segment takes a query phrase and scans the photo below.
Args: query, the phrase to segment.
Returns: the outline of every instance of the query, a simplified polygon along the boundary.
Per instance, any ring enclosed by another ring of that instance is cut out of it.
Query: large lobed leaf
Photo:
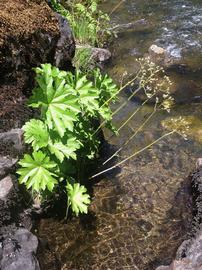
[[[92,82],[88,80],[87,79],[85,75],[82,75],[80,71],[76,71],[75,75],[68,73],[67,80],[68,89],[73,93],[76,93],[78,97],[79,104],[82,106],[83,110],[83,111],[92,113],[97,110],[98,110],[99,106],[98,105],[98,101],[99,95],[97,89],[94,87]]]
[[[76,94],[70,92],[66,84],[65,77],[68,73],[61,71],[57,68],[53,67],[49,64],[43,64],[41,69],[39,68],[36,69],[37,75],[36,79],[38,83],[38,87],[33,90],[33,96],[29,100],[29,106],[34,107],[41,107],[42,115],[46,117],[47,121],[47,124],[50,129],[55,129],[62,138],[66,130],[73,131],[73,122],[77,120],[77,115],[80,111],[80,108]]]
[[[66,185],[67,190],[69,205],[71,205],[72,210],[78,217],[79,213],[85,213],[85,215],[88,211],[88,206],[90,203],[90,197],[87,193],[87,188],[86,190],[85,186],[78,184],[80,183],[75,183],[73,184],[67,183],[67,187]]]
[[[22,168],[20,168],[17,172],[20,176],[19,181],[20,183],[24,183],[28,189],[31,188],[36,191],[39,192],[42,190],[49,189],[47,190],[52,191],[54,187],[57,182],[56,177],[58,176],[53,172],[54,168],[55,170],[57,165],[55,162],[51,161],[49,157],[41,151],[33,152],[32,156],[27,154],[24,155],[24,158],[19,161],[19,165],[20,164]]]
[[[76,150],[80,148],[81,144],[81,143],[77,141],[75,137],[72,137],[67,140],[66,144],[63,144],[62,141],[55,141],[57,142],[50,141],[48,146],[51,153],[55,155],[60,161],[61,163],[64,159],[64,157],[71,158],[76,160]]]
[[[39,150],[39,149],[47,146],[48,144],[49,138],[49,134],[47,130],[47,126],[42,121],[34,119],[32,119],[28,122],[26,122],[26,123],[22,128],[25,133],[24,134],[25,142],[28,143],[32,144],[32,146],[35,151]]]
[[[117,99],[117,95],[119,90],[117,86],[113,81],[107,74],[103,75],[102,75],[100,70],[99,69],[95,69],[97,70],[94,70],[94,83],[96,88],[99,89],[99,97],[100,105],[110,99],[110,101],[114,101]]]

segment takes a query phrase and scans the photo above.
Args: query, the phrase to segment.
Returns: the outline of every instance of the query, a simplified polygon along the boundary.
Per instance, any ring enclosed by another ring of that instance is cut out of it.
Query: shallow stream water
[[[150,1],[136,0],[126,0],[112,15],[113,25],[125,23],[144,18],[151,26],[144,30],[131,29],[120,33],[112,46],[113,58],[107,69],[115,80],[119,81],[122,75],[126,70],[129,76],[134,74],[136,58],[144,56],[152,44],[160,45],[167,49],[173,57],[177,58],[189,68],[182,71],[176,70],[169,73],[180,101],[174,107],[170,114],[163,112],[157,113],[146,127],[122,151],[118,159],[121,160],[162,135],[164,131],[161,125],[161,121],[167,118],[181,115],[192,119],[191,128],[189,132],[189,140],[185,141],[182,137],[176,135],[166,138],[149,150],[124,164],[119,168],[96,182],[93,188],[93,197],[89,215],[73,219],[65,223],[56,219],[41,219],[38,229],[39,238],[46,240],[49,248],[41,254],[43,269],[48,270],[60,269],[67,270],[111,270],[131,269],[138,270],[153,270],[161,264],[169,264],[174,257],[177,249],[190,232],[192,218],[189,174],[194,170],[197,158],[202,156],[202,106],[200,102],[200,93],[202,96],[202,5],[201,1],[171,0],[167,1],[159,0]],[[132,129],[136,129],[153,109],[152,105],[143,106],[139,114],[120,132],[120,136],[115,137],[104,131],[105,136],[112,149],[120,147],[132,133]],[[117,114],[114,120],[115,125],[119,126],[140,104],[134,99],[129,102],[126,107]],[[115,0],[109,0],[104,3],[102,8],[109,12],[119,2]],[[129,93],[125,92],[120,95],[120,104],[126,100]]]

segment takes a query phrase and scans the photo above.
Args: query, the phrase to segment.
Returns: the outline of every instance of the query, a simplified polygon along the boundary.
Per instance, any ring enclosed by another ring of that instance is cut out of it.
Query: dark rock
[[[9,175],[2,180],[0,182],[0,211],[1,215],[0,222],[0,235],[4,235],[7,233],[9,233],[19,227],[24,227],[28,229],[31,229],[32,225],[30,211],[27,211],[30,209],[24,210],[29,206],[27,206],[30,201],[30,196],[26,198],[23,193],[25,193],[22,189],[22,187],[20,191],[18,185],[18,180],[13,175]],[[26,204],[24,203],[27,198],[27,202]]]
[[[75,46],[73,36],[66,20],[59,15],[54,13],[45,0],[9,0],[0,2],[0,79],[1,83],[0,88],[0,150],[0,179],[5,176],[5,178],[0,181],[0,210],[1,214],[0,223],[0,234],[2,238],[0,246],[0,270],[40,270],[39,265],[35,257],[38,244],[37,238],[28,231],[18,227],[31,227],[31,219],[29,215],[30,211],[25,211],[25,198],[19,190],[17,178],[6,176],[12,171],[20,155],[24,149],[21,128],[24,123],[34,115],[33,111],[27,107],[26,102],[34,85],[34,80],[35,74],[33,69],[43,63],[47,63],[55,64],[59,67],[67,70],[72,68],[71,59],[74,54]]]
[[[0,133],[0,177],[2,177],[7,174],[12,172],[13,169],[18,160],[18,156],[22,153],[24,149],[23,138],[23,133],[22,129],[13,129],[7,132]]]
[[[24,147],[23,142],[23,130],[21,129],[13,129],[7,132],[0,133],[0,153],[4,155],[8,154],[14,156],[17,154],[19,154],[23,151]]]
[[[58,40],[56,47],[55,56],[55,65],[62,69],[66,69],[71,66],[71,61],[74,56],[75,52],[75,42],[73,37],[72,32],[66,19],[60,15],[58,14],[55,15],[58,20],[59,23],[60,37]]]
[[[25,229],[21,228],[16,231],[13,235],[4,237],[2,242],[1,249],[2,258],[1,261],[1,269],[4,270],[40,270],[40,268],[37,260],[35,255],[36,255],[37,250],[38,246],[38,241],[37,237],[32,234],[32,233]]]
[[[12,178],[9,176],[6,177],[1,180],[0,181],[0,200],[6,201],[9,194],[13,187],[13,185]]]
[[[2,177],[7,173],[11,171],[11,170],[18,160],[18,159],[5,156],[0,156],[0,177]]]
[[[197,168],[196,172],[192,176],[193,195],[194,205],[194,217],[193,221],[192,228],[193,237],[183,242],[181,246],[178,249],[176,258],[170,266],[160,266],[155,270],[201,270],[202,268],[202,212],[202,174],[201,159],[198,159],[197,164]]]
[[[47,4],[44,0],[35,0],[31,1],[17,0],[18,1],[10,0],[6,1],[1,1],[0,6],[0,16],[1,20],[0,37],[0,63],[4,68],[0,70],[0,75],[6,83],[11,78],[15,80],[21,77],[24,81],[25,87],[30,84],[30,76],[32,72],[32,68],[37,66],[40,64],[54,59],[55,48],[60,35],[59,32],[59,26],[54,14]]]

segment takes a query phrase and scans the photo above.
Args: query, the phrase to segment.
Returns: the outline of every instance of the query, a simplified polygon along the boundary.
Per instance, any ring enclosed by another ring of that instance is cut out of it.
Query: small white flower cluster
[[[162,121],[162,123],[163,127],[167,129],[172,130],[180,135],[186,140],[187,140],[187,134],[190,128],[189,124],[190,124],[188,120],[181,116],[173,118],[172,118]]]
[[[138,75],[139,85],[144,91],[148,99],[149,99],[156,96],[156,100],[157,104],[161,99],[161,104],[160,108],[161,108],[169,112],[174,102],[174,100],[170,93],[170,87],[172,84],[168,76],[165,75],[164,72],[163,68],[157,65],[151,61],[149,57],[145,58],[137,59],[140,66],[140,69]],[[160,98],[157,97],[159,96]]]

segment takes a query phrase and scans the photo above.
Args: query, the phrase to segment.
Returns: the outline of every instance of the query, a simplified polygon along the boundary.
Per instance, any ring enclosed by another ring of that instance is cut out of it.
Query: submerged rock
[[[119,24],[114,26],[110,28],[109,27],[109,31],[114,31],[116,33],[122,33],[126,31],[139,32],[151,32],[155,26],[151,24],[151,23],[144,19],[140,19],[140,20],[135,21],[123,24]]]

